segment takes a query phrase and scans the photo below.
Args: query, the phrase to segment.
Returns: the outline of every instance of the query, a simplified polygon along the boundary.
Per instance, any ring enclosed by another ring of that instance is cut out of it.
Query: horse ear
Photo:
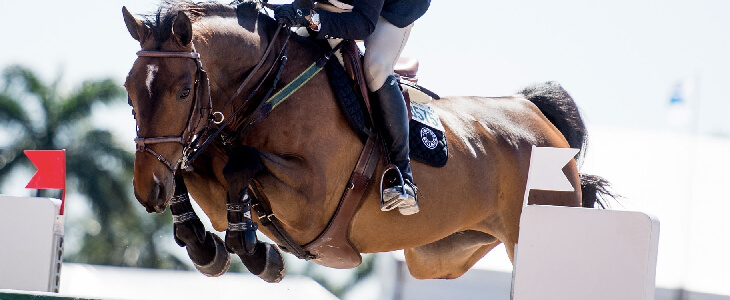
[[[123,12],[124,20],[127,28],[129,32],[133,38],[143,44],[143,41],[146,37],[150,30],[147,26],[137,19],[129,12],[124,5],[122,11]]]
[[[193,33],[192,30],[192,25],[190,20],[184,12],[180,11],[177,15],[174,21],[173,26],[173,33],[181,43],[183,46],[187,46],[192,40]]]

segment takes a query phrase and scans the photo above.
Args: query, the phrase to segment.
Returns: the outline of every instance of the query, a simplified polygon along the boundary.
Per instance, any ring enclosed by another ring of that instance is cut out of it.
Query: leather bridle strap
[[[315,256],[302,248],[291,236],[281,223],[268,205],[269,200],[262,191],[261,185],[254,179],[249,187],[252,192],[252,204],[251,208],[255,211],[262,226],[266,227],[273,236],[279,247],[292,254],[300,259],[309,260],[316,258]]]
[[[158,51],[150,51],[143,50],[136,52],[137,56],[150,57],[173,58],[182,58],[199,59],[200,57],[199,53],[195,52],[180,52]]]
[[[336,209],[327,226],[319,236],[304,246],[299,245],[282,225],[269,206],[270,201],[265,195],[260,183],[255,178],[249,186],[252,193],[252,208],[258,216],[261,223],[273,236],[279,247],[291,253],[300,259],[308,260],[320,258],[320,256],[336,256],[342,253],[352,253],[354,248],[350,243],[348,238],[350,222],[360,204],[369,182],[376,168],[380,155],[380,147],[376,146],[377,142],[376,138],[370,136],[367,140]]]
[[[183,140],[182,136],[174,137],[162,137],[142,138],[138,137],[134,139],[136,146],[137,151],[142,151],[147,152],[151,154],[156,157],[159,161],[166,165],[170,170],[174,172],[176,163],[175,166],[171,163],[163,156],[147,146],[147,145],[151,144],[168,143],[175,142],[179,143],[184,146]]]
[[[340,49],[342,42],[341,42],[330,51],[321,57],[275,94],[270,97],[266,97],[253,112],[246,121],[238,130],[238,137],[244,137],[261,121],[266,118],[273,109],[298,90],[322,70],[331,57]]]
[[[235,93],[229,99],[224,105],[218,112],[222,114],[224,109],[236,98],[243,92],[243,90],[253,78],[255,73],[259,70],[267,59],[271,50],[273,47],[274,43],[278,37],[280,32],[283,27],[278,26],[271,40],[262,57],[262,58],[254,68],[239,86]],[[288,44],[288,39],[289,35],[287,35],[287,40],[284,47]]]
[[[187,123],[180,136],[145,137],[136,137],[135,140],[137,151],[141,151],[149,153],[154,156],[174,173],[177,165],[184,159],[184,154],[174,165],[162,155],[147,146],[151,144],[172,143],[178,143],[185,147],[185,143],[186,135],[191,138],[194,132],[190,132],[191,123],[195,117],[195,110],[199,108],[203,99],[199,99],[198,90],[200,84],[207,84],[207,82],[200,82],[200,74],[204,72],[202,65],[199,60],[200,56],[198,52],[181,52],[159,51],[151,51],[141,50],[136,53],[138,57],[173,58],[178,58],[191,59],[195,60],[197,69],[196,72],[196,80],[193,93],[193,103]],[[201,119],[208,116],[200,116]],[[210,99],[208,105],[211,106]]]
[[[275,68],[279,61],[279,70],[277,73],[277,81],[286,63],[287,59],[285,53],[288,48],[288,43],[290,34],[288,33],[281,49],[276,59],[264,76],[260,84],[252,91],[241,105],[227,118],[222,113],[228,105],[242,93],[245,88],[268,58],[269,53],[273,47],[274,43],[278,37],[282,27],[278,27],[268,46],[263,56],[259,62],[243,81],[234,94],[224,105],[220,110],[214,113],[221,116],[222,119],[217,122],[213,121],[219,126],[197,147],[191,152],[185,162],[189,164],[197,158],[210,143],[212,143],[233,120],[236,115],[249,105],[251,100],[258,92],[264,82]],[[276,87],[273,85],[268,93]]]

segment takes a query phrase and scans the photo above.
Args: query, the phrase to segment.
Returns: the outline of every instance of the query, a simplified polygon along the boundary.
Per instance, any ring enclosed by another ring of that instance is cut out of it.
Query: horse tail
[[[621,197],[610,190],[611,185],[607,180],[602,177],[596,175],[580,174],[582,198],[582,206],[588,208],[593,208],[597,205],[604,209],[608,207],[608,198],[617,199]]]
[[[584,156],[585,149],[587,146],[587,131],[576,104],[570,95],[557,82],[545,82],[547,83],[534,84],[523,89],[520,93],[526,97],[531,102],[537,106],[538,108],[557,129],[561,132],[568,142],[571,148],[579,149],[580,150],[575,159],[580,162]]]
[[[577,106],[573,99],[561,85],[555,82],[545,82],[547,83],[534,84],[523,89],[520,93],[538,107],[538,108],[557,129],[561,132],[568,142],[571,148],[580,149],[575,158],[579,166],[584,156],[587,145],[587,131]],[[588,207],[593,208],[597,203],[600,207],[605,208],[607,204],[606,197],[617,198],[618,196],[611,192],[609,182],[605,179],[599,176],[594,175],[580,174],[583,207]]]

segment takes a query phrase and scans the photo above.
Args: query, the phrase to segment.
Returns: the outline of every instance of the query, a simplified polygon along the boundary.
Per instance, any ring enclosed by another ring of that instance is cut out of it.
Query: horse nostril
[[[154,181],[155,183],[153,188],[151,191],[149,200],[150,206],[147,211],[150,212],[163,213],[165,210],[166,198],[165,200],[166,193],[164,185],[162,185],[161,181],[156,177],[158,176],[153,176]]]
[[[157,204],[157,199],[159,199],[160,195],[161,186],[160,186],[159,182],[155,181],[155,183],[151,191],[150,190],[150,195],[149,200],[151,204],[151,206],[153,206]]]
[[[151,186],[149,191],[147,192],[146,197],[142,197],[143,194],[139,194],[136,185],[135,188],[134,195],[143,206],[147,213],[163,213],[166,209],[167,199],[166,189],[162,182],[157,177],[153,175],[153,182]]]

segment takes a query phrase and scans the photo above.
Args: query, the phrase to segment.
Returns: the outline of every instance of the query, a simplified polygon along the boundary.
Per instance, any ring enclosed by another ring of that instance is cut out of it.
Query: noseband
[[[197,67],[195,81],[192,93],[193,97],[193,103],[187,123],[180,136],[140,137],[138,132],[135,139],[136,147],[136,151],[140,151],[150,153],[166,166],[173,172],[182,164],[186,164],[185,161],[187,156],[183,155],[173,164],[163,156],[147,146],[154,144],[169,143],[179,143],[184,147],[183,154],[185,154],[192,143],[192,139],[200,133],[204,129],[198,128],[201,124],[201,120],[205,120],[212,119],[210,112],[212,109],[212,101],[209,91],[208,78],[206,73],[202,66],[199,53],[195,52],[175,52],[153,51],[138,51],[136,56],[141,57],[172,58],[183,58],[195,60]]]

